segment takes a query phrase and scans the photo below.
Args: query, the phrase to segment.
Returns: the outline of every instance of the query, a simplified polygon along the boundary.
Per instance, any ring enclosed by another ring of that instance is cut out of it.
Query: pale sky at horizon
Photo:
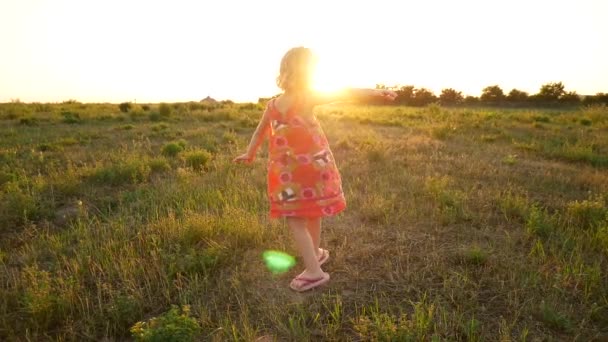
[[[197,101],[209,95],[219,100],[251,101],[278,93],[275,82],[279,61],[288,48],[301,45],[313,48],[320,58],[319,76],[326,87],[350,86],[373,87],[376,83],[411,85],[430,88],[437,93],[443,88],[451,87],[471,95],[480,95],[482,87],[497,84],[507,92],[514,87],[535,94],[543,83],[562,81],[568,89],[585,95],[608,91],[608,0],[511,0],[341,1],[310,0],[306,2],[229,0],[209,2],[189,0],[159,1],[122,0],[0,0],[0,103],[16,99],[26,102],[57,102],[73,99],[84,102],[162,102]]]

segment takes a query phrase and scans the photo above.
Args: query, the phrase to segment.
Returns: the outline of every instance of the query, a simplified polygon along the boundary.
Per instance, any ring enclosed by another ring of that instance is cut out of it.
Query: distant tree
[[[598,102],[598,103],[606,105],[608,105],[608,93],[600,93],[602,92],[598,93],[595,96]]]
[[[478,97],[472,96],[469,95],[464,98],[464,104],[468,106],[474,106],[479,105],[480,101],[480,100]]]
[[[402,86],[394,92],[398,93],[397,94],[397,98],[396,96],[395,102],[399,104],[410,105],[413,103],[414,93],[414,86],[409,85],[407,86]]]
[[[454,105],[458,105],[462,103],[464,99],[462,93],[451,88],[445,88],[447,89],[442,89],[442,91],[439,97],[439,102],[443,105],[448,105],[446,106]]]
[[[579,95],[574,91],[569,91],[571,92],[565,92],[559,99],[560,104],[571,106],[578,105],[581,103],[581,99]]]
[[[379,89],[382,90],[387,89],[387,86],[383,84],[376,84],[376,85],[375,89]]]
[[[484,88],[481,95],[480,99],[484,104],[493,105],[498,105],[505,101],[505,96],[503,91],[498,85],[494,85],[490,86]]]
[[[538,94],[540,98],[546,101],[551,102],[556,102],[559,98],[565,94],[565,85],[561,82],[554,83],[548,83],[542,85]]]
[[[603,93],[599,92],[601,93],[596,93],[595,95],[589,96],[585,96],[581,103],[584,105],[599,105],[603,104],[604,105],[608,105],[608,93]]]
[[[413,94],[412,105],[417,106],[424,106],[437,101],[437,97],[435,96],[433,92],[425,88],[419,88],[414,90]]]
[[[511,90],[507,96],[507,101],[511,102],[512,103],[516,103],[520,104],[525,102],[529,99],[529,94],[527,92],[519,90],[515,88]]]

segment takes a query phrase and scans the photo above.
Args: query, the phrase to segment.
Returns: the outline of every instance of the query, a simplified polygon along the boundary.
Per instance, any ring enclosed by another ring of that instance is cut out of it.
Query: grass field
[[[252,166],[234,165],[230,160],[244,149],[264,107],[250,104],[231,104],[214,107],[198,104],[134,105],[124,113],[115,105],[70,103],[59,104],[0,104],[0,340],[169,340],[234,341],[593,341],[608,340],[608,107],[559,110],[446,109],[434,105],[424,108],[330,105],[317,110],[340,169],[349,207],[343,215],[324,221],[323,244],[333,256],[325,268],[333,278],[327,286],[306,294],[293,293],[287,285],[302,268],[302,263],[286,274],[274,276],[262,264],[261,252],[270,248],[296,254],[284,222],[268,220],[265,192],[265,152]]]

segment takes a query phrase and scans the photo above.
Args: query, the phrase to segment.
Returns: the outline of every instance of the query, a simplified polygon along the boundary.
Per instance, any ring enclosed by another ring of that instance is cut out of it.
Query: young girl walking
[[[363,89],[351,89],[329,94],[312,91],[312,77],[315,65],[315,58],[311,50],[303,47],[290,49],[282,58],[277,84],[283,93],[270,101],[252,137],[246,153],[235,158],[235,162],[251,163],[254,159],[258,148],[267,136],[269,140],[267,190],[270,203],[270,216],[274,218],[285,217],[305,266],[305,270],[291,281],[290,286],[293,290],[300,292],[306,291],[328,282],[331,276],[320,268],[329,258],[330,254],[328,250],[320,248],[321,218],[335,215],[345,209],[346,203],[341,184],[341,179],[326,138],[313,112],[314,106],[341,101],[349,101],[367,97],[383,97],[392,101],[396,96],[394,92],[387,90]]]

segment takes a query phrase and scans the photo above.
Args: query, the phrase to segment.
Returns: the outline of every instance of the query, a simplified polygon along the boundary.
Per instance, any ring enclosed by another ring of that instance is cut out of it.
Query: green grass
[[[296,294],[287,287],[291,278],[301,272],[302,264],[282,276],[267,272],[260,256],[265,249],[278,249],[297,255],[284,222],[269,219],[265,193],[266,153],[262,150],[253,166],[232,164],[231,160],[245,149],[263,109],[255,104],[122,104],[86,104],[71,101],[57,104],[0,103],[0,340],[169,340],[238,341],[269,340],[387,341],[600,340],[608,335],[608,174],[608,111],[604,105],[576,110],[448,109],[435,105],[426,108],[332,105],[316,109],[340,169],[348,204],[346,213],[323,222],[323,244],[333,255],[325,267],[333,279],[327,286],[306,294]]]

